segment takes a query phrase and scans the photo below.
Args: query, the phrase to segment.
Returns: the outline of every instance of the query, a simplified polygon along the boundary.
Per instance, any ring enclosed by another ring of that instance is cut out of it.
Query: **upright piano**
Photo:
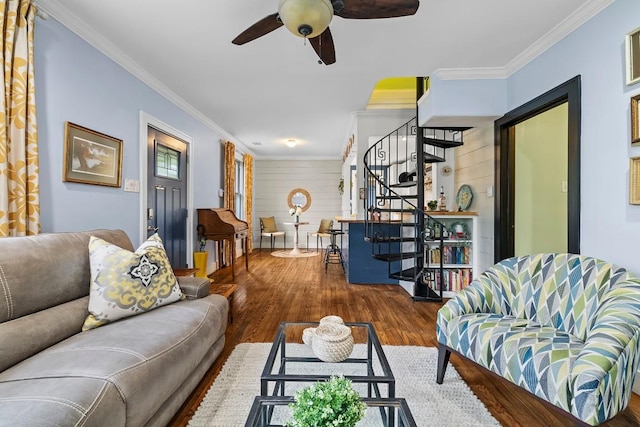
[[[249,269],[248,258],[248,223],[237,218],[231,209],[223,208],[209,208],[207,209],[198,209],[198,224],[204,226],[204,235],[206,239],[213,240],[218,242],[218,252],[221,259],[223,256],[224,241],[227,241],[231,249],[231,255],[232,277],[235,278],[236,240],[241,238],[243,250],[245,257],[245,265],[247,272]],[[229,259],[224,262],[228,264]]]

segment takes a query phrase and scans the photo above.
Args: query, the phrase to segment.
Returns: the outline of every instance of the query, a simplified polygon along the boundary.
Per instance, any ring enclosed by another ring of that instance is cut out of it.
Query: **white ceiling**
[[[355,112],[364,110],[375,83],[383,78],[398,76],[427,76],[444,69],[470,75],[507,76],[613,0],[422,0],[415,16],[378,20],[351,20],[335,17],[330,26],[336,48],[336,63],[328,66],[318,64],[318,58],[309,43],[289,33],[284,27],[242,46],[232,45],[231,40],[250,25],[277,10],[278,0],[173,0],[120,0],[98,1],[76,0],[36,0],[41,9],[77,33],[154,88],[193,114],[226,131],[228,137],[245,146],[259,158],[341,158]],[[290,137],[301,141],[297,147],[289,148],[284,144]]]

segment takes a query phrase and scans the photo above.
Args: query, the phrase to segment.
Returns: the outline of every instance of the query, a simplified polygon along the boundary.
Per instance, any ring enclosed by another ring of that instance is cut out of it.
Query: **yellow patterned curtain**
[[[225,159],[224,168],[225,172],[224,195],[224,207],[235,211],[235,146],[232,142],[226,141],[225,144]],[[230,265],[232,252],[230,247],[225,241],[224,248],[224,252],[223,256],[225,265]]]
[[[30,0],[2,1],[2,16],[0,23],[2,27],[4,74],[0,102],[0,236],[18,236],[40,234],[39,177],[33,59],[33,43],[35,12],[35,7]]]
[[[245,186],[244,190],[245,198],[245,205],[246,219],[249,228],[248,233],[248,245],[247,252],[251,253],[253,249],[252,237],[252,204],[253,200],[252,196],[253,182],[253,157],[248,154],[244,154],[243,159],[245,174]]]
[[[224,207],[235,211],[235,146],[232,142],[226,141],[225,144],[225,161],[224,165],[225,171],[224,196]]]

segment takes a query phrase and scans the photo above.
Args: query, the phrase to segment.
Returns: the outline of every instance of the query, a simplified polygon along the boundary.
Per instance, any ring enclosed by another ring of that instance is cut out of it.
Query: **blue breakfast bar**
[[[340,244],[345,263],[345,272],[348,284],[399,284],[398,280],[389,277],[389,264],[383,261],[377,260],[372,257],[372,244],[365,240],[365,227],[364,220],[344,217],[336,217],[335,219],[340,225],[341,230],[346,234],[340,235]]]

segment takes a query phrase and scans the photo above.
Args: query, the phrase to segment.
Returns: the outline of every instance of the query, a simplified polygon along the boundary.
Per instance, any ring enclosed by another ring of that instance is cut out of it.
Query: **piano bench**
[[[218,294],[223,296],[227,299],[229,303],[228,320],[229,323],[233,323],[233,314],[232,310],[233,304],[233,298],[234,294],[237,289],[237,284],[233,283],[229,284],[212,284],[210,288],[210,294]]]

